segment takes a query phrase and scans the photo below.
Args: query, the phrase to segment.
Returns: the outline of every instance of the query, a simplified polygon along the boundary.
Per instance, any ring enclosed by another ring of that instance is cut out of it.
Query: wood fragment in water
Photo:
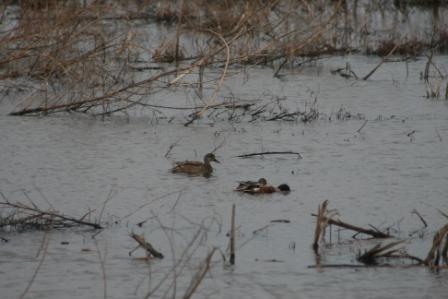
[[[209,271],[210,267],[211,260],[217,248],[213,248],[209,253],[196,274],[195,275],[192,280],[189,287],[188,287],[186,292],[182,298],[187,299],[191,298],[200,284],[208,271]]]
[[[436,267],[439,265],[441,254],[442,252],[442,258],[444,262],[448,265],[448,258],[447,254],[448,250],[448,239],[446,240],[444,246],[443,243],[444,239],[448,238],[448,224],[439,229],[436,233],[433,239],[433,243],[431,248],[428,253],[424,261],[425,265],[426,265],[432,268]]]
[[[155,258],[159,258],[161,259],[164,257],[162,253],[158,252],[152,245],[152,244],[145,240],[145,239],[143,236],[135,234],[136,233],[131,233],[131,237],[139,244],[139,247],[141,247],[145,249],[148,254],[149,255]]]

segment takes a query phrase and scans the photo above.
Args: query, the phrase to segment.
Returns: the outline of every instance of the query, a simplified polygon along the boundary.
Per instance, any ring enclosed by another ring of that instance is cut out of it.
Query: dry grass
[[[428,253],[426,259],[425,257],[424,263],[428,266],[432,268],[436,268],[443,263],[446,267],[448,264],[448,223],[446,225],[439,229],[436,233],[433,239],[433,243],[431,248]]]
[[[283,69],[298,67],[307,61],[314,61],[328,55],[353,51],[350,30],[358,32],[361,39],[368,38],[366,26],[353,27],[356,23],[349,12],[352,7],[347,2],[323,0],[315,1],[259,0],[251,1],[234,0],[218,1],[201,0],[183,1],[128,1],[102,2],[41,0],[37,1],[20,1],[20,10],[13,27],[0,33],[0,79],[6,83],[24,78],[30,80],[33,92],[27,93],[21,104],[23,108],[17,115],[66,111],[88,112],[97,115],[109,115],[143,103],[148,95],[181,85],[194,89],[200,86],[198,94],[202,97],[204,71],[218,68],[223,69],[221,76],[206,86],[215,91],[207,102],[206,107],[214,104],[224,80],[230,75],[228,69],[236,69],[243,65],[265,65],[273,68],[277,77]],[[398,43],[393,40],[384,40],[374,52],[380,55],[391,53],[402,55],[418,55],[428,47],[429,43],[411,38],[407,41]],[[171,69],[162,71],[151,70],[145,73],[146,79],[137,81],[132,66],[146,54],[151,53],[148,63],[175,63]],[[151,41],[148,49],[148,31],[137,30],[134,21],[141,23],[161,23],[169,33],[161,40]],[[441,29],[432,34],[431,47],[443,48],[446,42],[446,32]],[[191,79],[196,72],[200,75],[197,83]],[[1,6],[4,12],[13,1]]]

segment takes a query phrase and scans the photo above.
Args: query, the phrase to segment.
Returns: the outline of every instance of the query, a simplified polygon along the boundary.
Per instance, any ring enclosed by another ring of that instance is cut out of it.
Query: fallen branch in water
[[[26,228],[43,228],[47,229],[50,227],[65,227],[72,226],[73,224],[89,226],[95,229],[100,229],[104,228],[100,224],[89,222],[82,220],[85,216],[80,219],[62,215],[56,211],[43,211],[33,204],[33,207],[20,203],[12,203],[7,201],[5,202],[0,202],[0,206],[4,206],[15,209],[12,215],[0,221],[0,228],[6,226],[20,226]],[[24,217],[17,217],[21,213],[28,215]]]
[[[230,256],[229,261],[231,265],[234,265],[235,263],[235,204],[233,204],[232,207],[231,221],[230,240]]]
[[[318,206],[318,211],[315,229],[313,248],[313,249],[317,255],[318,253],[319,245],[319,241],[321,240],[329,219],[326,215],[328,214],[327,212],[328,200],[325,200],[323,203]]]
[[[373,73],[376,72],[376,71],[389,57],[397,50],[400,45],[400,44],[397,43],[386,56],[384,56],[380,63],[373,68],[369,73],[362,78],[363,81],[368,80]]]
[[[211,260],[217,248],[213,248],[209,253],[191,282],[189,287],[188,287],[186,292],[182,298],[187,299],[191,298],[200,284],[210,268],[210,266]]]
[[[265,155],[284,155],[288,154],[297,155],[298,160],[299,159],[302,159],[302,157],[300,153],[291,151],[267,151],[269,152],[252,153],[239,155],[235,157],[241,158],[245,158],[254,156]]]
[[[347,229],[355,231],[358,233],[361,233],[372,236],[374,238],[388,238],[392,237],[390,235],[377,230],[369,229],[364,228],[347,223],[340,220],[331,218],[323,217],[321,221],[325,221],[329,224],[338,226]],[[319,215],[313,214],[312,215],[312,216],[317,217],[319,217]]]
[[[358,133],[362,132],[361,131],[367,123],[368,121],[369,120],[365,120],[361,127],[357,130]]]
[[[395,249],[390,251],[386,251],[394,247],[399,244],[403,243],[406,240],[398,240],[400,241],[393,242],[388,244],[384,246],[381,245],[381,243],[376,245],[366,252],[358,257],[358,261],[359,261],[365,264],[377,264],[377,259],[383,257],[385,257],[394,253],[398,251],[400,249]]]
[[[131,237],[140,245],[136,248],[142,247],[147,253],[148,257],[160,258],[161,259],[164,257],[163,254],[156,250],[152,245],[152,244],[145,240],[145,239],[143,236],[135,234],[136,233],[131,233]],[[132,252],[128,253],[131,255]]]
[[[25,296],[28,292],[34,282],[37,275],[46,257],[48,252],[48,248],[50,237],[47,230],[44,235],[43,238],[41,246],[41,251],[38,252],[38,255],[41,254],[41,257],[37,266],[26,288],[19,298],[21,299],[25,298]]]
[[[322,264],[320,265],[308,265],[307,268],[311,269],[320,268],[318,269],[325,268],[337,268],[335,269],[342,268],[406,268],[419,267],[422,265],[416,264],[406,265],[402,265],[382,264],[371,265],[355,264]]]
[[[408,241],[406,240],[399,240],[383,245],[380,243],[367,250],[362,254],[358,254],[357,260],[365,265],[349,264],[330,264],[324,265],[320,264],[320,255],[318,254],[319,242],[322,238],[325,229],[328,224],[332,224],[361,233],[369,235],[375,238],[390,238],[393,237],[376,229],[372,230],[359,227],[346,223],[334,218],[334,212],[327,210],[328,201],[326,200],[319,205],[317,216],[315,213],[311,215],[317,217],[313,247],[317,257],[316,264],[312,266],[308,266],[308,268],[350,268],[369,267],[373,266],[378,267],[403,267],[426,266],[433,270],[448,269],[448,224],[439,229],[434,235],[432,246],[425,259],[408,254],[404,248],[396,248],[396,246]],[[389,261],[394,259],[401,261],[406,260],[413,262],[406,265],[385,263],[386,260]],[[427,225],[425,220],[421,217],[422,222]]]
[[[417,215],[423,224],[425,228],[428,227],[427,223],[420,213],[415,209],[412,211],[412,215],[413,214]]]
[[[440,263],[440,257],[447,266],[448,264],[448,224],[447,224],[437,231],[433,239],[433,244],[424,261],[425,265],[426,265],[432,268],[437,268]]]
[[[328,219],[328,223],[334,225],[361,233],[369,235],[373,237],[374,238],[388,238],[392,237],[390,235],[377,230],[367,229],[350,224],[337,219]]]

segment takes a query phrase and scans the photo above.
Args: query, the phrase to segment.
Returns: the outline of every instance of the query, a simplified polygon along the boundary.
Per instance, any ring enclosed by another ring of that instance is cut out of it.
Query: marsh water
[[[419,80],[419,73],[424,67],[424,61],[385,64],[368,82],[348,80],[331,74],[329,70],[349,61],[360,74],[369,70],[379,59],[353,56],[323,60],[320,66],[294,74],[289,74],[282,80],[273,78],[271,70],[256,68],[250,84],[234,77],[227,82],[235,95],[256,98],[268,93],[286,97],[289,105],[301,105],[310,100],[310,90],[316,95],[320,112],[329,115],[343,107],[352,114],[362,114],[363,117],[342,120],[323,118],[309,124],[298,122],[248,122],[206,121],[191,127],[184,127],[182,121],[156,121],[150,116],[95,118],[77,114],[24,117],[6,116],[14,101],[2,100],[0,155],[1,159],[0,188],[7,200],[27,202],[27,196],[37,205],[79,217],[93,209],[91,220],[97,220],[106,201],[101,220],[108,227],[100,233],[80,228],[48,231],[49,244],[46,255],[29,291],[27,298],[100,298],[107,289],[107,298],[142,298],[157,285],[180,258],[200,227],[206,227],[206,231],[180,274],[171,274],[153,296],[162,297],[182,294],[210,249],[217,246],[226,256],[231,207],[236,204],[237,246],[235,267],[226,267],[218,253],[212,261],[212,267],[194,296],[202,298],[360,298],[444,298],[448,289],[447,272],[434,273],[424,268],[374,268],[312,269],[316,259],[311,248],[314,230],[313,214],[319,203],[327,199],[345,221],[363,226],[390,227],[395,235],[410,240],[404,245],[409,252],[423,258],[430,246],[433,233],[446,221],[437,210],[448,210],[448,107],[446,101],[425,99],[425,85]],[[41,246],[44,232],[29,231],[21,233],[2,233],[1,254],[0,287],[3,298],[17,298],[25,289],[41,259],[36,256]],[[355,259],[358,250],[372,246],[380,241],[352,241],[351,234],[340,236],[334,230],[332,244],[322,252],[321,263],[357,263]],[[216,165],[212,178],[192,177],[172,174],[169,170],[175,160],[198,159],[219,145],[217,156],[221,163]],[[238,181],[266,177],[274,184],[289,183],[291,194],[252,196],[232,191]],[[139,251],[127,255],[135,246],[130,232],[141,233],[165,255],[165,259],[146,262],[135,258],[145,254]],[[300,152],[302,159],[289,154],[242,159],[235,156],[246,153],[287,150]],[[411,212],[417,209],[428,222],[428,228],[418,236],[408,234],[423,227],[421,221]],[[448,57],[439,56],[436,63],[447,66]],[[102,273],[100,259],[104,260],[105,280]],[[290,223],[270,223],[280,219]]]
[[[0,233],[0,298],[96,298],[170,298],[183,297],[211,249],[216,248],[208,271],[193,296],[198,298],[446,298],[448,291],[448,271],[433,272],[424,267],[407,267],[408,262],[396,267],[357,267],[356,255],[385,240],[364,240],[350,232],[333,228],[327,233],[319,260],[320,264],[349,265],[354,267],[314,268],[318,260],[312,249],[316,212],[319,204],[328,199],[330,209],[336,209],[341,220],[364,227],[374,226],[406,241],[402,246],[409,254],[424,258],[431,246],[434,233],[447,221],[439,211],[448,212],[448,103],[442,95],[438,98],[426,98],[428,86],[421,77],[427,60],[423,57],[384,63],[367,81],[344,78],[331,72],[348,64],[360,77],[372,70],[382,59],[374,56],[346,55],[319,59],[308,65],[284,70],[275,78],[272,68],[247,66],[245,72],[231,68],[218,95],[220,100],[227,99],[273,108],[279,106],[292,111],[311,106],[319,111],[319,118],[311,122],[255,119],[224,110],[212,111],[188,127],[183,126],[192,110],[137,108],[110,116],[94,116],[77,112],[15,117],[7,114],[21,107],[22,91],[3,92],[0,104],[0,189],[3,200],[32,204],[73,217],[101,223],[106,229],[98,231],[83,227],[19,231],[6,227]],[[213,164],[214,172],[210,178],[186,176],[170,173],[174,161],[198,160],[214,149],[221,164]],[[233,191],[240,180],[255,180],[263,176],[275,186],[286,182],[291,188],[291,193],[254,196]],[[176,89],[153,95],[147,103],[169,107],[193,107],[199,102],[191,90]],[[145,252],[138,248],[130,233],[140,234],[165,256],[162,260],[144,260]],[[236,265],[228,266],[229,234],[232,204],[236,207]],[[447,78],[448,55],[435,55],[432,61]],[[296,151],[302,156],[283,154],[239,158],[243,154],[275,151]],[[431,82],[444,88],[447,79],[431,78]],[[211,68],[207,74],[215,80],[220,74]],[[417,211],[427,223],[427,228],[413,211]],[[6,209],[1,209],[0,216],[6,215]]]

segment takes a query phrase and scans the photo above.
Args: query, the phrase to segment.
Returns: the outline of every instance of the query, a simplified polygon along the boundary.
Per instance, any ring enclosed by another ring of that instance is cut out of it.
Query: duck
[[[240,191],[245,192],[243,191],[248,190],[260,187],[261,186],[265,186],[267,185],[267,181],[265,178],[261,178],[257,181],[240,181],[238,186],[235,189],[235,191]]]
[[[244,182],[240,182],[240,185],[234,190],[241,192],[251,194],[268,194],[278,192],[282,192],[280,193],[286,194],[290,192],[290,188],[289,185],[285,184],[280,184],[280,185],[276,187],[271,185],[268,185],[266,180],[262,178],[256,182],[248,181]]]
[[[221,163],[215,157],[214,153],[207,153],[204,157],[203,162],[197,161],[190,161],[188,160],[180,162],[175,162],[175,166],[171,169],[172,173],[182,173],[190,175],[197,175],[197,176],[201,175],[205,177],[210,177],[213,169],[210,163],[212,162]]]

